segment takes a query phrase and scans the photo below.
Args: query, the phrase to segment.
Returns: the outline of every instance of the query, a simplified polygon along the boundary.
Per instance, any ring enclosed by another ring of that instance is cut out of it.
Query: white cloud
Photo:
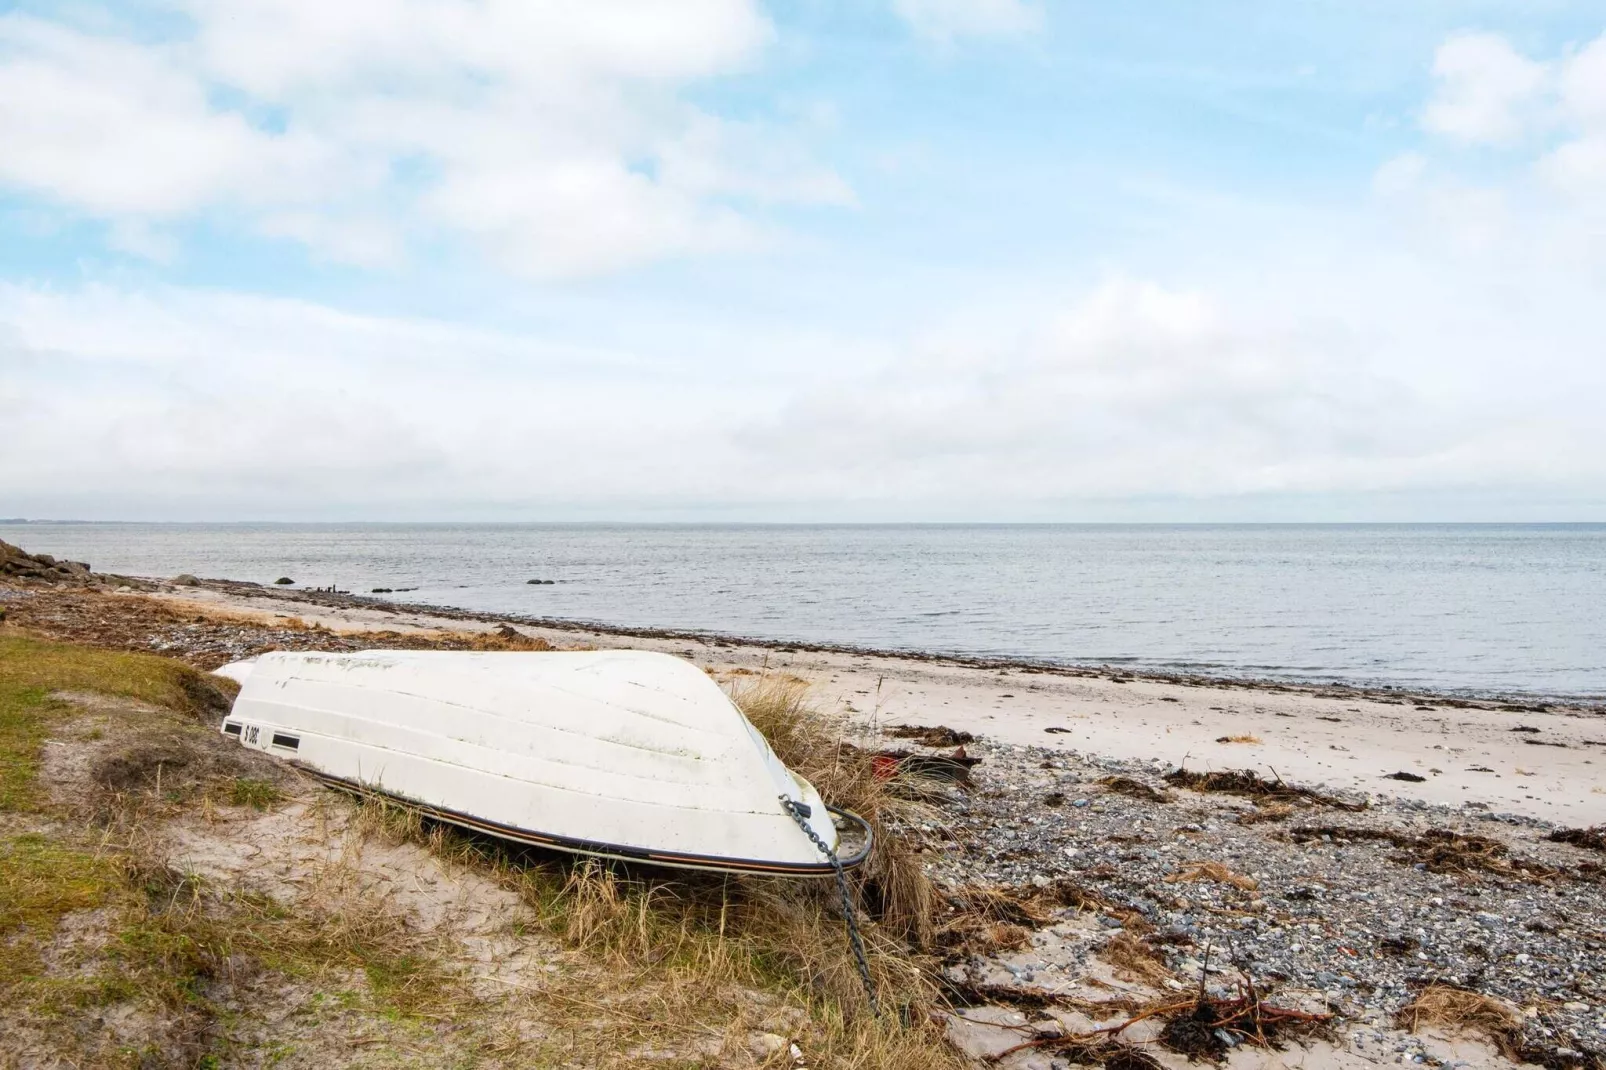
[[[1499,35],[1488,33],[1463,33],[1451,37],[1438,47],[1432,66],[1436,89],[1423,114],[1423,125],[1430,131],[1466,143],[1509,144],[1527,133],[1534,123],[1534,110],[1548,87],[1551,75],[1546,65],[1526,58]]]
[[[1541,175],[1560,190],[1580,200],[1587,200],[1598,197],[1606,198],[1606,136],[1596,135],[1576,139],[1560,146],[1538,163]]]
[[[0,284],[0,382],[6,383],[6,448],[0,451],[0,496],[9,501],[61,499],[65,487],[82,502],[159,502],[172,511],[199,500],[254,516],[296,509],[366,511],[393,503],[532,503],[605,497],[625,489],[651,497],[656,484],[683,492],[696,482],[698,466],[684,443],[711,444],[699,428],[719,425],[704,389],[667,367],[654,367],[600,350],[580,350],[515,335],[432,322],[357,316],[294,301],[180,290],[138,294],[97,285],[66,292]]]
[[[1410,393],[1371,374],[1339,338],[1303,337],[1295,329],[1239,325],[1208,295],[1117,278],[1099,286],[1040,324],[1020,345],[918,347],[896,355],[865,378],[799,397],[770,426],[750,428],[744,438],[786,482],[824,495],[850,469],[863,492],[896,496],[1031,499],[1149,495],[1221,495],[1317,486],[1353,488],[1396,481],[1402,436],[1377,433],[1385,420],[1410,412]]]
[[[1431,132],[1465,143],[1514,148],[1538,146],[1532,171],[1549,186],[1583,204],[1606,210],[1606,32],[1579,49],[1545,62],[1525,57],[1501,36],[1485,33],[1464,33],[1451,37],[1438,48],[1434,59],[1435,92],[1423,114],[1423,125]],[[1423,169],[1412,161],[1418,154],[1407,154],[1381,168],[1375,180],[1384,188],[1406,177],[1405,168]]]
[[[1555,321],[1553,306],[1520,310],[1508,281],[1464,276],[1444,287],[1454,269],[1435,259],[1402,270],[1384,258],[1341,261],[1327,274],[1279,277],[1253,272],[1251,291],[1180,289],[1119,277],[1074,297],[1060,313],[1045,315],[1021,342],[958,338],[934,327],[935,341],[894,352],[862,375],[794,395],[771,421],[750,423],[738,439],[755,469],[804,498],[834,499],[845,493],[891,502],[964,503],[957,515],[996,515],[1026,503],[1198,499],[1284,494],[1326,495],[1332,502],[1366,494],[1517,486],[1536,496],[1558,487],[1606,501],[1606,455],[1590,448],[1595,418],[1585,397],[1606,385],[1606,369],[1592,368],[1589,355],[1606,342],[1606,326]],[[1485,289],[1508,304],[1465,310]],[[1576,315],[1588,301],[1571,292],[1554,300]],[[1554,280],[1534,279],[1535,294]]]
[[[686,364],[666,356],[683,346],[673,335],[631,353],[569,348],[540,338],[424,321],[355,316],[303,303],[177,289],[139,295],[97,285],[64,292],[0,285],[0,397],[9,448],[0,451],[0,495],[14,511],[207,516],[618,515],[711,502],[739,513],[795,507],[816,518],[869,502],[884,516],[985,516],[1104,499],[1219,499],[1268,494],[1350,495],[1423,489],[1558,486],[1606,500],[1606,456],[1592,448],[1603,372],[1586,364],[1606,335],[1552,279],[1533,279],[1529,312],[1494,309],[1467,280],[1446,286],[1444,262],[1430,260],[1403,274],[1356,261],[1334,265],[1347,289],[1317,278],[1262,278],[1248,295],[1116,277],[1021,321],[984,316],[979,330],[960,331],[943,315],[905,341],[862,346],[854,368],[823,379],[801,364],[758,381],[742,373],[750,353],[776,348],[785,331],[745,333],[718,359]]]
[[[1385,161],[1375,172],[1373,178],[1373,191],[1384,196],[1397,196],[1409,193],[1419,187],[1427,168],[1426,156],[1418,152],[1405,152]]]
[[[275,189],[305,196],[327,173],[320,146],[299,135],[273,135],[253,127],[243,116],[214,110],[207,99],[206,87],[184,72],[170,51],[109,38],[98,38],[15,13],[0,20],[0,179],[56,201],[107,217],[170,217],[257,189]]]
[[[1603,34],[1566,61],[1560,80],[1562,101],[1570,116],[1581,125],[1599,130],[1606,125],[1606,34]]]
[[[825,519],[855,502],[885,518],[1075,516],[1076,502],[1269,495],[1466,494],[1492,489],[1606,505],[1606,455],[1598,447],[1598,399],[1606,394],[1606,322],[1598,313],[1603,243],[1589,230],[1602,130],[1593,102],[1599,42],[1541,63],[1556,74],[1518,113],[1529,123],[1493,167],[1430,138],[1378,168],[1373,199],[1351,211],[1304,212],[1227,198],[1192,203],[1166,235],[1164,261],[1045,297],[1041,273],[1010,279],[993,266],[969,281],[1003,308],[963,289],[964,282],[910,273],[906,293],[858,336],[721,308],[705,322],[657,323],[663,307],[607,296],[603,316],[640,320],[614,350],[568,346],[548,336],[349,314],[310,304],[212,292],[0,285],[0,497],[12,512],[239,516],[640,515],[658,506],[712,505]],[[459,87],[454,71],[503,71],[439,27],[424,35],[368,25],[375,55],[344,45],[315,60],[281,50],[229,61],[288,121],[251,125],[256,138],[302,137],[340,151],[292,157],[291,178],[308,158],[344,177],[345,203],[218,184],[204,195],[250,201],[261,229],[369,262],[401,255],[390,199],[535,275],[598,271],[683,249],[737,248],[763,239],[749,205],[780,199],[851,204],[851,191],[767,128],[694,109],[672,91],[686,72],[750,62],[753,37],[698,42],[679,63],[655,55],[643,80],[616,77],[633,52],[577,48],[568,61],[594,90],[563,104],[564,78],[547,69]],[[128,242],[158,251],[175,208],[107,209]],[[195,39],[184,62],[209,70],[255,38],[224,46]],[[399,66],[432,72],[430,93],[380,93]],[[376,164],[419,157],[428,165],[404,182]],[[360,18],[364,7],[335,4],[329,18]]]
[[[121,218],[112,225],[107,238],[108,244],[113,248],[150,261],[166,264],[174,262],[178,256],[178,246],[173,237],[141,218]]]
[[[1573,135],[1539,161],[1538,168],[1542,177],[1579,204],[1606,218],[1606,32],[1564,62],[1560,79],[1560,104]]]
[[[1461,171],[1465,158],[1410,151],[1384,163],[1374,175],[1374,191],[1412,214],[1414,230],[1435,230],[1455,248],[1541,263],[1548,259],[1599,264],[1606,231],[1606,34],[1546,61],[1525,57],[1497,34],[1462,34],[1450,37],[1436,52],[1433,69],[1437,85],[1423,116],[1425,129],[1454,141],[1501,149],[1501,153],[1476,171]]]
[[[811,159],[798,132],[772,123],[727,121],[680,100],[683,87],[758,63],[774,31],[752,0],[701,0],[671,6],[647,0],[604,0],[583,4],[453,0],[225,0],[190,5],[191,30],[157,41],[87,31],[15,13],[0,18],[0,182],[122,226],[224,209],[239,212],[265,233],[306,243],[328,257],[367,264],[396,260],[412,238],[465,237],[534,276],[563,277],[611,270],[661,257],[752,244],[765,232],[753,209],[768,203],[843,204],[853,199],[840,177]]]
[[[1001,37],[1016,36],[1036,31],[1043,23],[1043,12],[1039,6],[1026,0],[893,0],[894,11],[921,37],[940,44],[948,44],[963,37]]]

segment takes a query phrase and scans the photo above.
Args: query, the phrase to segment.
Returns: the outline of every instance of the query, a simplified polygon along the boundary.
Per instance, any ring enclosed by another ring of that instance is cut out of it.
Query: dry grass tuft
[[[1269,822],[1278,822],[1286,820],[1294,814],[1294,809],[1291,805],[1284,803],[1267,802],[1256,804],[1255,809],[1240,813],[1236,822],[1242,825],[1251,825]]]
[[[1167,883],[1204,880],[1230,885],[1245,891],[1253,891],[1259,888],[1258,882],[1251,877],[1233,872],[1230,868],[1220,862],[1210,861],[1189,862],[1180,870],[1167,875],[1164,879]]]
[[[94,760],[89,773],[94,786],[115,797],[148,798],[180,803],[223,778],[233,779],[259,770],[255,756],[231,742],[180,728],[152,725],[141,731],[131,743],[109,749]]]
[[[1055,921],[1055,911],[1060,905],[1052,896],[1036,890],[1029,892],[1007,887],[972,886],[956,892],[950,899],[958,913],[1030,928],[1040,928]]]
[[[715,1021],[740,1024],[751,1013],[756,993],[770,993],[803,1012],[796,1040],[822,1065],[869,1065],[918,1070],[955,1065],[930,1017],[938,997],[925,963],[877,925],[868,923],[864,933],[869,961],[881,998],[881,1015],[870,1015],[829,882],[633,871],[592,860],[534,866],[483,855],[476,864],[490,863],[536,909],[544,927],[603,969],[576,997],[611,1029],[642,1027],[636,1041],[691,1043],[694,1024]]]
[[[1052,905],[1039,896],[1032,896],[1010,888],[974,886],[960,890],[948,898],[951,909],[936,930],[935,942],[948,957],[966,957],[1020,949],[1027,945],[1031,932],[1054,921]]]
[[[1416,1033],[1423,1027],[1439,1027],[1455,1032],[1470,1033],[1484,1037],[1503,1052],[1515,1053],[1520,1046],[1521,1013],[1504,1002],[1484,994],[1442,983],[1427,985],[1410,1003],[1401,1009],[1396,1017],[1396,1026]]]
[[[889,781],[877,776],[870,753],[847,742],[848,728],[843,718],[822,713],[808,704],[806,686],[789,679],[762,679],[735,688],[733,699],[785,765],[812,783],[826,801],[861,815],[873,828],[878,847],[855,875],[864,899],[884,928],[919,949],[930,945],[935,895],[918,859],[896,833],[895,827],[931,817],[930,808],[894,793]]]
[[[1159,956],[1141,939],[1127,932],[1117,932],[1098,952],[1098,956],[1115,968],[1118,977],[1146,985],[1152,988],[1159,988],[1174,975]]]
[[[1040,888],[1023,889],[991,886],[967,886],[947,895],[948,910],[936,928],[935,945],[948,960],[1024,948],[1032,931],[1054,923],[1062,910],[1098,909],[1123,918],[1128,929],[1135,932],[1145,924],[1140,914],[1123,908],[1071,881],[1062,879]]]
[[[473,650],[498,651],[544,652],[556,649],[554,645],[543,638],[525,634],[505,625],[491,632],[450,633],[450,639],[461,648]]]

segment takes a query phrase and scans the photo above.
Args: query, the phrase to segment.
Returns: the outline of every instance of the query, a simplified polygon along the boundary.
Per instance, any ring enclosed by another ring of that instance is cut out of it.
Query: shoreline
[[[1599,705],[1477,700],[1423,691],[1194,677],[1109,667],[1055,666],[1016,659],[951,656],[716,636],[675,630],[615,627],[386,601],[350,593],[284,588],[186,575],[167,580],[96,574],[83,565],[22,554],[4,568],[23,582],[5,593],[14,622],[97,644],[173,653],[206,670],[270,649],[352,650],[439,641],[481,648],[632,648],[669,653],[691,661],[733,691],[771,677],[808,685],[812,703],[867,739],[898,726],[939,726],[1003,748],[1039,748],[1071,758],[1122,761],[1151,772],[1248,770],[1260,777],[1357,797],[1585,827],[1606,824],[1606,713]]]
[[[200,578],[199,585],[331,608],[362,608],[430,615],[446,619],[492,624],[508,622],[546,630],[653,640],[684,640],[708,644],[760,648],[782,653],[826,654],[903,660],[989,670],[1010,670],[1091,677],[1117,677],[1189,687],[1222,687],[1271,692],[1300,692],[1327,696],[1406,701],[1423,698],[1451,708],[1473,708],[1535,713],[1572,711],[1606,717],[1606,695],[1562,695],[1539,692],[1502,692],[1333,681],[1325,684],[1310,680],[1169,671],[1109,664],[1036,659],[1017,655],[988,655],[862,646],[551,617],[513,612],[501,613],[455,606],[394,600],[370,595],[274,586],[221,578]],[[172,580],[152,577],[119,577],[172,587]]]
[[[921,655],[729,638],[658,629],[600,628],[573,622],[390,602],[348,594],[278,590],[235,581],[201,580],[194,585],[134,580],[148,594],[191,612],[249,616],[260,624],[291,618],[355,638],[365,633],[514,630],[559,646],[583,645],[658,650],[689,659],[732,688],[773,673],[808,684],[819,705],[872,736],[899,725],[941,725],[1005,747],[1046,748],[1069,757],[1107,759],[1161,770],[1181,767],[1203,770],[1249,769],[1261,776],[1371,799],[1574,826],[1606,825],[1606,712],[1597,706],[1480,701],[1432,693],[1149,675],[1124,670],[1049,666],[1021,661]]]

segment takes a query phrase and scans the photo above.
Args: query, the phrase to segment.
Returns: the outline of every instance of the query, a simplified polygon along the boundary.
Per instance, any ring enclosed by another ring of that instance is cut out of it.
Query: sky
[[[1008,0],[587,0],[157,0],[0,3],[0,516],[166,520],[1103,521],[1606,521],[1606,7],[1598,0],[1147,0],[1139,5]]]

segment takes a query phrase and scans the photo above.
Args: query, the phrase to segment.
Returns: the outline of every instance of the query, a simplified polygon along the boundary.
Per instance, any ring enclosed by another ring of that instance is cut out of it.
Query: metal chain
[[[836,853],[809,825],[806,818],[811,811],[803,804],[782,795],[779,799],[787,813],[832,865],[842,902],[842,911],[859,973],[873,1014],[879,1014],[878,994],[869,966],[858,922],[857,911],[841,864]]]

